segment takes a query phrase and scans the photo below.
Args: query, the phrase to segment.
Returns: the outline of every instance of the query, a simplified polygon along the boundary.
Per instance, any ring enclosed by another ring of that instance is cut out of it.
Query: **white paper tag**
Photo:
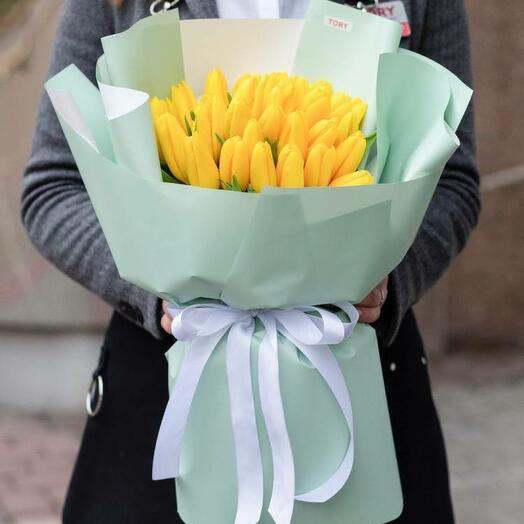
[[[366,6],[367,12],[393,20],[399,23],[403,26],[403,31],[402,36],[406,37],[411,35],[411,29],[410,24],[404,4],[404,2],[400,0],[396,0],[394,1],[384,2],[370,6]]]
[[[352,31],[352,24],[350,21],[338,18],[328,16],[324,16],[324,25],[336,29],[348,32]]]

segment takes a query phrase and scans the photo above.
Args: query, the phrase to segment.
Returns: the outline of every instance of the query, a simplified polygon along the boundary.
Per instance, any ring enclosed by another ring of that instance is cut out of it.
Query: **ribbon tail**
[[[354,435],[353,414],[350,394],[341,369],[334,355],[329,346],[307,346],[301,344],[288,334],[285,334],[309,360],[322,376],[333,394],[339,405],[346,421],[349,432],[349,444],[345,455],[340,465],[333,475],[322,484],[311,491],[295,496],[296,500],[315,503],[324,503],[337,494],[344,486],[348,480],[353,467],[355,450],[354,441]]]
[[[223,330],[213,336],[196,339],[190,343],[164,413],[157,438],[153,460],[153,480],[159,480],[178,477],[180,472],[180,460],[182,441],[194,395],[205,367],[213,351],[227,330]]]
[[[293,513],[295,492],[295,477],[294,460],[290,441],[286,425],[279,380],[278,342],[276,324],[274,320],[266,315],[259,315],[266,329],[266,334],[260,346],[259,353],[259,386],[261,406],[271,448],[273,468],[273,488],[268,511],[276,524],[290,524]]]
[[[263,503],[263,476],[262,461],[256,420],[251,373],[251,342],[254,329],[254,322],[251,318],[249,324],[241,323],[234,324],[231,328],[228,336],[227,357],[227,372],[230,396],[231,417],[236,459],[238,490],[237,510],[235,524],[255,524],[259,522],[261,516]]]

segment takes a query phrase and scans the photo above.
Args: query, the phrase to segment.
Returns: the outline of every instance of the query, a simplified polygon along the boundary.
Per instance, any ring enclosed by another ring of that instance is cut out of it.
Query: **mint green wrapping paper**
[[[72,65],[50,80],[46,86],[122,278],[176,304],[218,300],[238,309],[281,308],[360,300],[400,263],[414,240],[446,162],[459,145],[455,132],[473,93],[446,69],[416,54],[398,50],[401,25],[324,0],[313,0],[306,20],[180,20],[176,11],[142,20],[126,32],[103,39],[104,54],[97,63],[98,90]],[[328,79],[340,90],[362,97],[370,104],[363,129],[378,132],[377,149],[367,166],[381,183],[368,187],[285,189],[267,188],[260,194],[219,191],[162,182],[148,102],[149,95],[167,96],[170,85],[185,79],[201,94],[207,70],[220,66],[231,82],[243,72],[289,71],[312,80]],[[349,438],[355,438],[355,467],[344,489],[325,504],[295,503],[293,524],[341,523],[380,524],[395,519],[401,511],[402,498],[375,335],[370,327],[358,325],[350,339],[332,349],[343,372],[353,400],[356,434],[350,437],[336,405],[317,372],[288,340],[281,338],[279,347],[280,379],[286,419],[295,458],[297,491],[313,488],[331,474],[341,460]],[[181,475],[177,480],[179,510],[186,524],[231,524],[234,520],[237,491],[223,340],[214,352],[197,390],[183,442]],[[253,385],[264,468],[265,504],[271,491],[272,467],[264,425],[260,416],[255,372]],[[185,345],[178,342],[168,353],[170,387],[174,383]],[[328,26],[329,17],[347,23],[348,31]],[[252,342],[253,367],[261,337],[259,328]],[[265,511],[260,522],[272,522]]]
[[[343,490],[331,500],[323,504],[296,502],[292,522],[296,524],[364,524],[388,522],[401,513],[402,499],[382,377],[375,333],[369,326],[358,325],[349,341],[332,348],[345,376],[351,394],[355,420],[356,456],[351,477]],[[229,412],[227,381],[224,371],[225,361],[225,340],[215,350],[207,366],[194,399],[182,450],[181,477],[177,482],[177,497],[179,512],[184,521],[193,524],[234,523],[236,500],[229,489],[236,483],[235,460]],[[333,472],[341,461],[347,446],[348,432],[342,416],[325,384],[319,375],[286,339],[281,336],[279,343],[280,379],[287,423],[296,464],[297,491],[301,492],[314,487]],[[255,395],[259,433],[264,461],[265,485],[265,510],[271,491],[271,456],[262,418],[258,394]],[[178,343],[168,353],[170,386],[174,383],[185,349],[183,343]],[[255,333],[251,358],[255,393],[258,389],[256,366],[262,333],[259,328]],[[260,523],[271,524],[271,519],[265,511]]]

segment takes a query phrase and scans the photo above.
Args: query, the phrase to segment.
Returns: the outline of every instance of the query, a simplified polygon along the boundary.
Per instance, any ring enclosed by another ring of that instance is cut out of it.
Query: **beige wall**
[[[464,253],[455,264],[450,274],[450,290],[449,301],[451,342],[458,346],[473,337],[481,343],[524,346],[524,278],[524,181],[514,185],[483,194],[483,208],[480,223]],[[524,163],[524,30],[524,2],[520,0],[506,0],[502,2],[467,0],[471,26],[474,60],[479,165],[483,175]]]

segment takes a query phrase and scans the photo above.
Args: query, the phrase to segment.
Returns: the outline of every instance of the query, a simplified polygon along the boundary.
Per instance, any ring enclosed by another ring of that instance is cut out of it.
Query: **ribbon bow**
[[[348,315],[349,322],[342,321],[336,314],[320,307],[300,307],[289,309],[240,310],[220,303],[198,304],[183,308],[168,306],[173,319],[172,332],[177,340],[188,342],[188,347],[167,405],[157,439],[153,462],[153,480],[179,477],[180,471],[180,458],[182,441],[194,394],[207,362],[222,338],[227,334],[227,348],[226,363],[237,472],[238,496],[235,524],[255,524],[260,520],[263,503],[263,469],[257,429],[251,374],[251,343],[257,318],[261,321],[265,329],[265,335],[260,345],[258,366],[260,401],[271,449],[273,465],[273,488],[268,511],[276,524],[290,524],[295,500],[318,503],[327,501],[340,491],[350,476],[354,459],[353,415],[350,396],[343,374],[329,345],[336,345],[349,338],[358,320],[358,312],[349,302],[334,304]],[[278,338],[279,333],[290,341],[314,366],[328,385],[345,418],[350,436],[346,453],[340,465],[330,478],[314,489],[302,494],[295,495],[295,475],[293,455],[285,419],[279,382]]]

